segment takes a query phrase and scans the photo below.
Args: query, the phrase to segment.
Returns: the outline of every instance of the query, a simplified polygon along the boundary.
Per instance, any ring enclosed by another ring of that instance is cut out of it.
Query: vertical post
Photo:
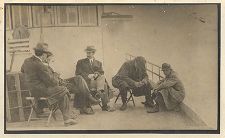
[[[11,113],[9,105],[9,98],[8,93],[7,80],[6,81],[6,86],[5,84],[6,89],[5,94],[6,92],[6,100],[5,98],[6,102],[6,113],[7,119],[10,123],[11,121]]]
[[[152,67],[152,81],[153,79],[153,74],[154,76],[153,71],[153,65],[151,65]]]
[[[21,89],[20,84],[19,73],[16,73],[15,76],[15,83],[17,94],[18,101],[19,113],[20,121],[25,121],[24,113],[23,109],[22,100]]]

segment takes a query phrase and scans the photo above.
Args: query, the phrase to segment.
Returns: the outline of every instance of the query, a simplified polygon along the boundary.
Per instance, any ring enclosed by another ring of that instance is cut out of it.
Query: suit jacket
[[[91,64],[88,58],[84,58],[86,59],[82,59],[77,62],[76,68],[75,75],[80,75],[84,78],[88,85],[89,86],[91,80],[88,77],[89,74],[95,74],[93,73],[98,72],[102,75],[104,74],[103,67],[102,68],[102,63],[99,61],[94,59],[92,65]]]
[[[41,60],[34,56],[31,57],[26,59],[25,60],[21,68],[21,72],[24,73],[26,82],[30,91],[31,91],[32,96],[38,97],[42,97],[42,96],[46,97],[51,97],[52,101],[54,101],[54,102],[59,99],[67,93],[68,91],[65,87],[59,86],[59,81],[57,76],[55,76],[53,70],[52,70],[47,66],[42,63]]]
[[[118,88],[122,83],[124,86],[124,82],[130,87],[135,87],[134,83],[142,80],[145,78],[149,78],[148,77],[146,70],[142,72],[138,71],[137,70],[135,67],[134,61],[132,60],[125,62],[121,67],[118,72],[113,78],[112,80],[113,86]]]

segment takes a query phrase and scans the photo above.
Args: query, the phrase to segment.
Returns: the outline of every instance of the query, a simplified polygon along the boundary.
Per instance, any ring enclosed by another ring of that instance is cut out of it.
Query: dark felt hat
[[[163,63],[162,66],[162,71],[165,70],[171,69],[171,68],[170,64],[166,63]]]
[[[95,52],[96,50],[94,46],[86,46],[88,47],[84,50],[87,52]]]
[[[51,53],[48,49],[48,44],[46,43],[41,42],[37,43],[36,47],[32,48],[36,51],[43,52],[43,53],[47,53],[49,57],[50,56],[53,55],[52,52]]]

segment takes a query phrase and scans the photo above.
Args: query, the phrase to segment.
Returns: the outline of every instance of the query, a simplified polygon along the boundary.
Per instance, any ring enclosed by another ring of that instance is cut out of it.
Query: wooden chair
[[[45,102],[47,104],[50,111],[49,115],[47,117],[48,117],[47,121],[46,126],[50,126],[49,125],[51,118],[52,116],[54,120],[56,120],[55,113],[59,108],[59,107],[58,103],[56,103],[52,105],[49,104],[48,100],[49,99],[45,97],[41,97],[37,100]],[[35,109],[34,110],[36,103],[37,105],[36,101],[37,102],[34,97],[30,96],[25,98],[27,99],[25,100],[29,100],[31,103],[31,110],[27,123],[29,125],[31,121],[32,120],[36,120],[45,119],[46,117],[46,116],[38,115],[40,116],[35,118],[33,117],[32,117],[34,113]]]
[[[129,96],[127,100],[126,99],[126,103],[130,102],[131,100],[133,103],[134,108],[135,107],[135,103],[132,90],[130,89],[127,91],[129,92]],[[118,99],[121,95],[120,91],[119,94],[118,94],[114,103],[116,103]]]

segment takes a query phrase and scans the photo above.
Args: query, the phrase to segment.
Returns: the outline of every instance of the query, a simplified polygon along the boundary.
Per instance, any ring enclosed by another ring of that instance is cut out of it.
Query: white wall
[[[170,63],[174,69],[178,73],[186,88],[186,97],[185,101],[193,110],[197,112],[210,127],[216,128],[217,98],[217,52],[217,19],[215,6],[159,6],[118,6],[108,5],[104,7],[105,12],[117,12],[121,14],[128,14],[133,15],[133,19],[125,20],[123,19],[109,20],[102,19],[100,27],[56,27],[44,28],[44,36],[45,40],[49,45],[55,56],[55,62],[52,64],[56,71],[61,72],[63,78],[72,77],[74,74],[75,64],[77,60],[86,56],[83,50],[88,45],[95,45],[98,50],[96,54],[96,58],[104,62],[104,67],[108,81],[111,82],[111,77],[115,75],[120,66],[125,60],[125,53],[129,53],[135,55],[142,55],[148,60],[156,64],[160,65],[164,62]],[[33,48],[38,41],[40,36],[40,30],[37,28],[31,30],[30,45]],[[22,63],[24,58],[31,55],[19,56],[15,59],[16,63],[13,69],[18,70]],[[206,22],[202,23],[198,18],[203,17]],[[7,61],[9,64],[10,56]]]
[[[118,20],[111,21],[107,20],[101,21],[104,29],[103,37],[104,39],[104,54],[109,56],[104,56],[104,60],[109,62],[105,62],[105,67],[109,74],[115,74],[123,61],[121,59],[126,52],[136,55],[143,55],[150,61],[156,64],[160,65],[164,62],[170,63],[174,69],[179,75],[185,86],[186,90],[186,97],[185,102],[195,110],[211,128],[216,128],[217,98],[217,88],[218,84],[217,71],[217,50],[218,46],[217,37],[217,25],[216,6],[163,6],[137,6],[133,7],[129,6],[121,6],[117,8],[119,13],[130,14],[135,17],[130,21]],[[115,11],[114,6],[105,6],[105,11]],[[204,18],[205,24],[198,20],[200,17]],[[112,56],[114,60],[110,60]]]

